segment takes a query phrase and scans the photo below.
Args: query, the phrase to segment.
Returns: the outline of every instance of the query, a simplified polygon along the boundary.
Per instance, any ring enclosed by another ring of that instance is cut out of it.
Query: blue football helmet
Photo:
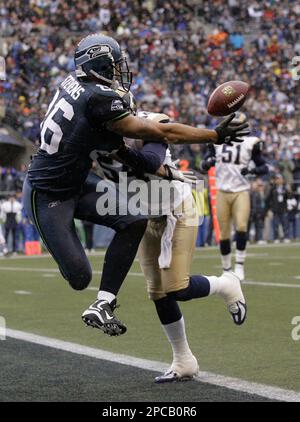
[[[129,70],[126,58],[117,41],[111,37],[100,34],[91,34],[80,41],[76,48],[74,58],[75,62],[76,74],[78,78],[86,78],[92,80],[98,80],[100,83],[113,89],[120,87],[127,92],[129,91],[132,81],[132,74]]]

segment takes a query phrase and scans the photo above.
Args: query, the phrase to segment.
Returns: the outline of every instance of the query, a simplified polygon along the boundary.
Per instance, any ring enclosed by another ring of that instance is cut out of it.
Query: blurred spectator
[[[289,238],[292,239],[296,239],[297,237],[297,221],[296,217],[298,212],[298,199],[295,193],[291,190],[290,189],[287,193],[287,206],[288,222],[288,226]]]
[[[4,222],[5,234],[5,240],[7,245],[8,245],[9,236],[11,232],[12,238],[12,252],[15,253],[17,252],[17,229],[18,225],[21,220],[21,215],[22,205],[19,203],[14,195],[11,195],[8,200],[3,202],[1,209],[2,218]]]
[[[284,184],[284,180],[281,175],[277,175],[275,180],[275,184],[271,187],[270,191],[266,200],[267,209],[271,210],[273,214],[273,220],[274,242],[279,244],[279,226],[281,226],[284,236],[284,240],[287,244],[289,241],[288,230],[287,207],[287,190]]]
[[[258,244],[262,244],[266,243],[263,239],[264,224],[266,213],[266,208],[265,187],[264,182],[260,179],[252,184],[251,199],[251,211],[249,223],[249,230],[251,227],[251,225],[254,225],[255,231],[255,240]]]

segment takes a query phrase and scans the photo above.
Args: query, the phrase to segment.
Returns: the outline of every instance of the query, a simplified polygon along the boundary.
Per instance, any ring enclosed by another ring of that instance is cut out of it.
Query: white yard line
[[[85,356],[117,363],[156,372],[162,372],[169,368],[167,364],[160,362],[143,359],[121,354],[114,353],[106,351],[56,339],[37,335],[21,331],[10,329],[6,329],[6,336],[12,338],[61,350]],[[256,383],[203,371],[200,371],[196,381],[203,382],[241,392],[258,395],[270,399],[291,402],[300,402],[300,393],[295,391],[283,389],[282,388]]]
[[[260,282],[252,281],[248,280],[250,281],[244,281],[243,280],[242,285],[251,285],[267,287],[271,287],[288,288],[300,288],[300,285],[296,284],[275,283],[269,282]]]
[[[21,290],[17,290],[13,292],[16,294],[21,295],[30,295],[33,293],[30,291]]]
[[[268,243],[264,245],[250,244],[247,245],[247,249],[251,249],[256,248],[260,249],[267,248],[278,248],[282,247],[289,248],[298,247],[300,246],[300,242],[293,242],[288,244],[280,243],[278,244]],[[48,258],[52,256],[48,253],[44,253],[41,255],[34,255],[32,256],[20,255],[12,257],[0,257],[0,261],[3,260],[10,260],[35,259]],[[197,247],[196,252],[206,253],[210,253],[213,251],[219,252],[219,246],[210,246],[208,247]],[[86,254],[89,256],[104,256],[107,250],[101,250],[91,253]]]
[[[52,273],[56,273],[58,274],[61,272],[57,269],[51,268],[38,268],[20,267],[4,266],[0,266],[0,271],[18,271],[25,272],[23,271],[32,272]],[[143,273],[131,272],[128,275],[140,277],[143,277]],[[101,275],[103,271],[93,271],[93,274]]]
[[[57,269],[42,268],[38,268],[16,267],[6,267],[0,266],[0,270],[7,271],[19,271],[23,272],[25,271],[30,272],[55,273],[59,274],[59,270]],[[278,287],[283,288],[281,287],[292,288],[300,288],[300,284],[271,283],[273,282],[263,282],[248,280],[250,281],[245,281],[241,284],[250,285],[260,286],[267,287]],[[129,271],[128,276],[139,277],[143,277],[145,276],[141,273],[137,272],[130,272]],[[101,275],[103,273],[100,271],[94,271],[93,273],[99,275],[97,274]],[[93,287],[87,288],[91,290],[95,290],[97,289]]]

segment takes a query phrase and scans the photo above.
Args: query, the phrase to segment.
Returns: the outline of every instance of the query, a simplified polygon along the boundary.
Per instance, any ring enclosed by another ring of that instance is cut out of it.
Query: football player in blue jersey
[[[75,52],[75,72],[68,75],[58,88],[50,104],[41,126],[39,150],[32,160],[23,188],[24,204],[27,213],[34,223],[47,248],[57,263],[63,276],[75,290],[81,290],[87,287],[92,277],[92,270],[75,230],[74,217],[113,228],[116,233],[106,253],[97,301],[92,305],[93,311],[85,322],[102,330],[109,335],[120,335],[126,331],[126,327],[113,313],[116,306],[116,296],[130,268],[147,225],[147,221],[144,215],[98,214],[96,207],[97,202],[102,193],[95,190],[97,176],[90,174],[93,151],[102,150],[111,151],[120,149],[124,143],[123,136],[166,143],[202,143],[207,142],[219,144],[232,141],[239,141],[241,136],[247,133],[247,124],[236,126],[230,125],[231,117],[223,121],[215,130],[201,129],[177,123],[165,124],[149,121],[131,115],[128,105],[116,91],[116,87],[121,87],[125,92],[129,91],[132,77],[126,59],[117,41],[110,37],[100,34],[92,34],[80,41]]]

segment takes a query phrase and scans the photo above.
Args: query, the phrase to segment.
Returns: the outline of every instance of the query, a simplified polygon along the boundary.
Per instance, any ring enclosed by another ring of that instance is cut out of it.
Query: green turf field
[[[198,359],[202,370],[262,383],[300,391],[300,341],[294,341],[291,336],[293,316],[300,315],[300,244],[249,248],[249,255],[246,266],[248,283],[243,287],[248,302],[249,314],[248,320],[243,327],[234,326],[221,300],[215,297],[193,301],[182,305],[192,350]],[[170,349],[163,335],[152,304],[147,298],[144,279],[140,274],[139,263],[135,262],[119,296],[121,307],[117,312],[120,318],[127,324],[128,332],[123,336],[116,338],[110,338],[99,331],[87,328],[81,321],[81,313],[95,298],[96,290],[87,290],[83,292],[73,291],[57,272],[55,263],[49,256],[38,258],[9,258],[0,260],[0,315],[6,318],[7,327],[112,351],[153,360],[169,362],[171,358]],[[193,273],[220,274],[220,265],[217,248],[197,250],[193,264]],[[91,260],[94,270],[100,272],[104,256],[92,256]],[[91,286],[96,289],[99,283],[100,274],[96,273]]]

